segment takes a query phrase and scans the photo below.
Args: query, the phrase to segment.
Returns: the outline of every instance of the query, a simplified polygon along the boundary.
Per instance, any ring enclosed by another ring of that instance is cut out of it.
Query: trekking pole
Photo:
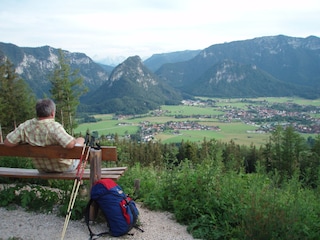
[[[85,150],[87,145],[89,141],[89,134],[87,133],[84,145],[82,151],[78,167],[77,166],[77,171],[76,176],[71,194],[66,216],[64,225],[61,237],[61,240],[63,240],[66,232],[67,228],[71,215],[73,208],[77,195],[81,182],[84,171],[88,158],[90,151],[91,146],[89,145],[86,155],[84,159],[83,158],[85,154]],[[94,138],[91,138],[91,142],[93,139]]]
[[[75,192],[77,183],[78,183],[79,173],[80,175],[80,170],[82,170],[83,157],[84,157],[85,150],[89,142],[89,133],[87,133],[86,136],[84,144],[81,155],[78,166],[77,167],[76,177],[74,183],[72,191],[70,197],[69,206],[68,204],[67,214],[70,210],[71,206],[71,199],[75,198],[74,197]]]

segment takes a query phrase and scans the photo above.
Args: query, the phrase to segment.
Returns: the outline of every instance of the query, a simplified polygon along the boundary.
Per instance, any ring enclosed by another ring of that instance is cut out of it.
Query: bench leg
[[[90,149],[90,154],[90,189],[89,193],[91,193],[91,189],[95,182],[101,179],[101,164],[102,154],[101,150]],[[92,220],[96,218],[98,213],[98,207],[96,204],[92,204],[90,207],[89,221],[90,220]]]
[[[90,191],[91,193],[91,189],[95,182],[101,179],[101,164],[102,154],[101,150],[90,149],[90,154]]]

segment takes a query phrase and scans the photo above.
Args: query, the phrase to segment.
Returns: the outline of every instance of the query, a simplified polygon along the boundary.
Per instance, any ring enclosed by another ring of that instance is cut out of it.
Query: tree
[[[229,143],[225,143],[224,146],[222,153],[223,161],[227,170],[230,170],[239,171],[243,169],[244,163],[243,155],[241,154],[241,150],[240,145],[236,144],[233,140],[230,140]]]
[[[77,108],[80,102],[79,101],[80,96],[87,91],[83,84],[83,78],[78,75],[79,71],[77,70],[72,71],[70,66],[67,62],[61,49],[59,49],[59,57],[58,55],[59,63],[55,67],[53,74],[50,80],[52,87],[50,90],[51,98],[55,101],[56,105],[56,120],[62,124],[68,133],[73,135],[73,130],[77,125],[75,121],[75,116]]]
[[[256,164],[258,160],[258,152],[254,144],[252,143],[251,142],[250,148],[247,153],[245,157],[245,169],[247,173],[251,173],[256,172]]]
[[[283,132],[282,137],[282,163],[283,169],[287,172],[288,176],[292,176],[293,175],[295,170],[297,170],[298,166],[300,152],[301,152],[308,147],[305,144],[304,145],[305,141],[302,136],[301,136],[296,132],[292,126],[288,126]]]
[[[284,129],[280,126],[277,126],[275,130],[273,131],[268,144],[270,144],[265,148],[268,148],[268,158],[272,159],[267,162],[271,163],[272,170],[276,169],[280,172],[281,176],[291,177],[298,168],[299,160],[300,153],[308,147],[304,143],[304,139],[299,134],[295,132],[293,127],[289,126]]]
[[[1,59],[0,63],[0,120],[1,128],[5,134],[13,130],[19,124],[30,118],[35,115],[35,109],[34,111],[35,101],[35,97],[31,90],[23,79],[20,78],[15,72],[13,64],[7,59]]]
[[[183,139],[180,144],[177,156],[177,158],[179,162],[183,161],[186,159],[190,160],[191,162],[195,163],[199,162],[198,153],[198,147],[196,143],[190,141],[186,141],[186,143]]]

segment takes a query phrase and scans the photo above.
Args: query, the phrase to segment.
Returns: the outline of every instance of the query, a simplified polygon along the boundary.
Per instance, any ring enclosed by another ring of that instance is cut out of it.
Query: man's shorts
[[[73,162],[66,171],[67,172],[71,172],[76,170],[80,162],[80,160],[78,159],[74,159]],[[83,146],[81,145],[77,143],[76,142],[75,146]]]
[[[71,172],[76,170],[80,162],[80,160],[78,159],[74,159],[73,162],[65,172]]]

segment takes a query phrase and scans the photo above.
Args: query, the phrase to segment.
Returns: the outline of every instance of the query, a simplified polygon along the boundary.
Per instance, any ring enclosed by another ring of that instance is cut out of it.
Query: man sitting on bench
[[[33,146],[37,146],[60,145],[65,148],[72,148],[75,146],[84,146],[84,137],[75,138],[68,134],[60,123],[55,121],[56,104],[50,99],[42,99],[37,101],[36,106],[36,110],[37,118],[30,119],[21,124],[13,131],[8,134],[4,142],[4,145],[11,147],[21,144],[27,143]],[[44,159],[36,158],[32,160],[34,165],[38,170],[40,172],[67,172],[74,171],[77,167],[79,163],[79,159]]]

